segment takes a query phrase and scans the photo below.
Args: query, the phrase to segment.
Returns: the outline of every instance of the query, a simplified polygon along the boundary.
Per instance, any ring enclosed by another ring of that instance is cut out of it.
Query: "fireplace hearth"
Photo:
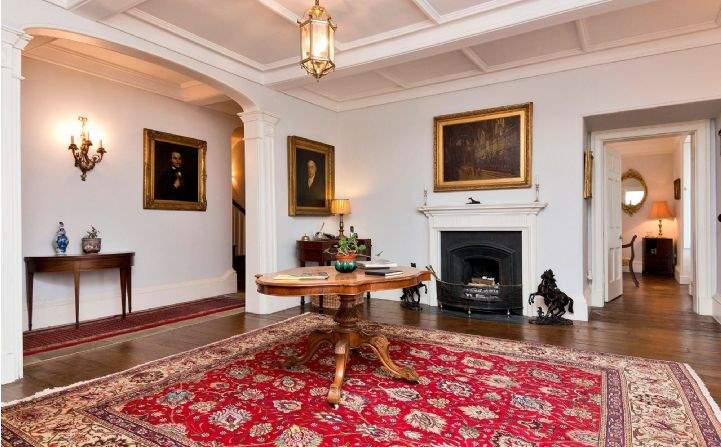
[[[468,313],[477,312],[510,315],[521,315],[523,311],[522,288],[522,235],[520,231],[441,231],[441,275],[437,285],[437,298],[440,309],[462,310]]]

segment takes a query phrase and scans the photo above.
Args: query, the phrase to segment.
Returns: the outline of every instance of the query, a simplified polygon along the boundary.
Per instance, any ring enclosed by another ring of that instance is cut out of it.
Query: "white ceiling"
[[[142,59],[105,48],[67,39],[38,36],[32,40],[23,53],[24,56],[43,61],[119,83],[131,86],[189,103],[210,108],[214,110],[233,115],[243,111],[238,104],[216,89],[175,70]]]
[[[335,110],[340,110],[438,92],[440,84],[449,90],[524,76],[523,69],[529,67],[545,72],[630,58],[721,42],[720,18],[721,0],[329,0],[321,1],[337,23],[337,70],[317,83],[309,78],[297,64],[298,36],[296,20],[312,4],[312,0],[48,0],[75,12],[159,43],[166,33],[195,43],[235,64],[245,77],[275,89]]]
[[[658,155],[668,155],[673,154],[675,150],[681,147],[686,137],[685,135],[672,135],[668,136],[640,139],[612,142],[607,144],[606,148],[618,151],[622,158]]]

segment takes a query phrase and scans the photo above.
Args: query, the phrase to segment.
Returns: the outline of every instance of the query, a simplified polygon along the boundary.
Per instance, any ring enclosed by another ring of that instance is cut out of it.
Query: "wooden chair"
[[[633,265],[634,257],[635,259],[634,243],[638,236],[634,234],[631,240],[628,244],[622,244],[622,248],[631,248],[631,256],[629,260],[629,270],[632,276],[632,280],[637,288],[639,287],[639,282],[634,271]]]

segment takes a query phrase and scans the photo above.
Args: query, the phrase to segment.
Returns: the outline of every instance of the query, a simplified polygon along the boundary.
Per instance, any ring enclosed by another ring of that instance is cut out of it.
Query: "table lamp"
[[[658,219],[659,223],[659,231],[658,238],[662,237],[662,219],[667,219],[675,217],[668,207],[667,201],[653,201],[651,210],[649,218],[654,219]]]
[[[339,215],[339,238],[344,237],[344,227],[343,218],[344,214],[350,214],[351,209],[350,206],[350,199],[333,199],[331,202],[331,213],[335,215]]]

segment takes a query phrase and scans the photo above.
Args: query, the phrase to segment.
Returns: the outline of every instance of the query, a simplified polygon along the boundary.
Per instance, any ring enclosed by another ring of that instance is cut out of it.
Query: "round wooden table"
[[[365,275],[364,271],[359,269],[351,273],[338,273],[332,265],[323,267],[305,267],[292,269],[270,274],[256,275],[257,290],[262,294],[280,296],[323,295],[337,294],[341,303],[334,316],[335,325],[329,330],[315,330],[310,333],[306,353],[300,357],[289,359],[287,365],[299,365],[308,362],[320,346],[326,343],[334,346],[336,372],[327,397],[327,402],[336,406],[340,399],[341,388],[351,350],[363,346],[368,346],[377,354],[381,362],[391,373],[395,377],[410,381],[418,381],[418,375],[412,368],[399,366],[389,357],[389,341],[381,334],[359,326],[361,317],[354,303],[354,296],[364,293],[383,290],[400,289],[417,285],[421,282],[430,280],[430,273],[425,270],[407,267],[396,268],[403,271],[402,275],[391,277]],[[274,280],[274,276],[281,274],[301,274],[307,272],[326,272],[330,277],[326,280]]]

